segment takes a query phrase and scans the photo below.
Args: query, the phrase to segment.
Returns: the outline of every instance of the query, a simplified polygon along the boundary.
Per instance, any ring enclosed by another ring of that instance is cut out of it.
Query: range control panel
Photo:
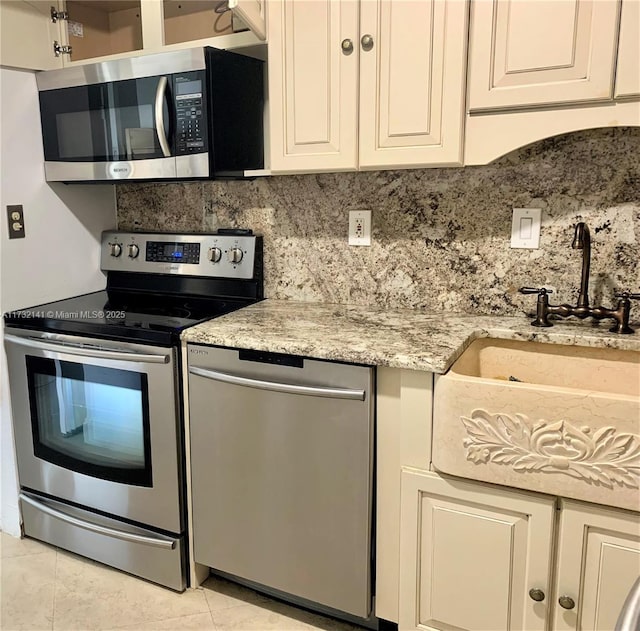
[[[243,235],[146,233],[109,231],[103,233],[101,247],[101,270],[106,271],[141,272],[216,277],[238,279],[250,279],[254,277],[257,259],[261,251],[258,245],[260,237]]]
[[[154,241],[146,241],[146,255],[145,260],[149,262],[162,262],[190,264],[200,264],[200,243],[189,243]]]

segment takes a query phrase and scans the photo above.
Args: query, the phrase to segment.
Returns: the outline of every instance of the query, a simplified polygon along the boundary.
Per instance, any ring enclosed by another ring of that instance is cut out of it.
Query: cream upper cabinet
[[[552,628],[556,631],[578,631],[582,629],[594,631],[610,631],[614,628],[626,596],[640,573],[640,515],[569,501],[561,501],[558,562]]]
[[[468,5],[462,0],[270,0],[268,17],[271,168],[272,172],[293,172],[415,167],[442,164],[461,164]]]
[[[360,11],[360,100],[359,123],[359,168],[400,167],[462,163],[462,134],[463,128],[468,5],[462,0],[362,0]]]
[[[220,48],[228,48],[225,40],[253,30],[258,40],[265,40],[265,21],[263,0],[194,0],[162,0],[162,25],[164,36],[163,45],[180,44],[197,45],[205,44]],[[142,0],[147,3],[154,2],[159,4],[159,0]]]
[[[142,50],[143,45],[142,34],[141,4],[140,0],[66,0],[64,6],[69,18],[61,22],[63,33],[67,35],[65,43],[71,47],[71,53],[65,55],[65,65],[76,61]]]
[[[619,0],[474,0],[471,15],[468,95],[470,111],[497,108],[518,108],[561,103],[611,99],[615,65],[619,7]]]
[[[0,65],[10,67],[38,70],[56,69],[62,67],[62,57],[54,55],[54,42],[60,40],[60,22],[53,22],[51,18],[51,6],[56,3],[48,0],[1,0],[0,5]]]
[[[217,0],[0,0],[0,8],[2,65],[38,70],[77,65],[105,58],[123,57],[189,47],[209,45],[225,49],[255,47],[265,39],[265,0],[229,0],[228,4]],[[62,51],[58,56],[54,52],[54,40],[61,46]],[[52,6],[59,15],[54,23],[51,18]],[[255,49],[255,57],[264,54]]]
[[[444,630],[494,631],[512,629],[525,631],[546,629],[547,605],[530,597],[530,590],[537,590],[547,598],[550,590],[555,502],[552,498],[486,486],[406,468],[402,473],[400,549],[400,604],[399,629],[406,631],[413,629],[427,631]]]
[[[637,97],[640,95],[640,0],[622,0],[618,54],[615,88],[615,98]]]
[[[265,6],[266,0],[228,0],[228,6],[232,13],[243,21],[260,40],[266,40],[266,8]]]
[[[357,88],[359,47],[357,39],[359,3],[354,0],[270,0],[268,6],[270,139],[272,172],[296,172],[354,170],[357,163]]]

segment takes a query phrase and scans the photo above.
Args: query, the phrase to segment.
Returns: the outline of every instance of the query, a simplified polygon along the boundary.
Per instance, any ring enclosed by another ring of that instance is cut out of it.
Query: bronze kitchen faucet
[[[580,290],[576,307],[568,304],[550,305],[548,296],[553,291],[543,287],[539,288],[523,287],[518,291],[523,294],[538,294],[536,317],[531,324],[538,327],[549,327],[553,326],[548,317],[553,315],[563,318],[573,316],[583,319],[592,317],[598,320],[611,318],[616,322],[609,332],[628,334],[635,332],[629,325],[631,299],[640,299],[640,293],[618,292],[614,294],[619,300],[615,310],[601,306],[593,307],[589,306],[588,288],[591,257],[591,241],[589,228],[586,223],[581,222],[576,225],[572,248],[582,250],[582,268]]]

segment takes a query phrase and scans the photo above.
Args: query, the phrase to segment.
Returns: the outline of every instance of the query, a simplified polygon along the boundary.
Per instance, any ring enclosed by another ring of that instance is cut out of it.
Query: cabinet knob
[[[537,602],[542,602],[545,598],[545,594],[543,590],[537,588],[533,588],[529,590],[529,595],[531,599]]]
[[[575,606],[575,602],[571,597],[567,596],[561,596],[558,601],[561,607],[568,610],[573,609]]]
[[[341,46],[343,53],[343,54],[347,55],[352,53],[354,49],[353,41],[352,40],[347,38],[342,41]]]
[[[361,41],[361,45],[363,50],[366,51],[370,51],[373,47],[374,43],[373,38],[370,34],[366,34],[362,36]]]

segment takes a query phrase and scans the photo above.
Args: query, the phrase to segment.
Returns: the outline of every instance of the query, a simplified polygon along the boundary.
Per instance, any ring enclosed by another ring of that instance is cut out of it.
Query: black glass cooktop
[[[228,313],[250,304],[247,300],[153,294],[142,294],[134,292],[104,290],[4,314],[5,325],[37,330],[100,337],[125,341],[139,341],[169,346],[176,343],[182,330],[197,323]]]

